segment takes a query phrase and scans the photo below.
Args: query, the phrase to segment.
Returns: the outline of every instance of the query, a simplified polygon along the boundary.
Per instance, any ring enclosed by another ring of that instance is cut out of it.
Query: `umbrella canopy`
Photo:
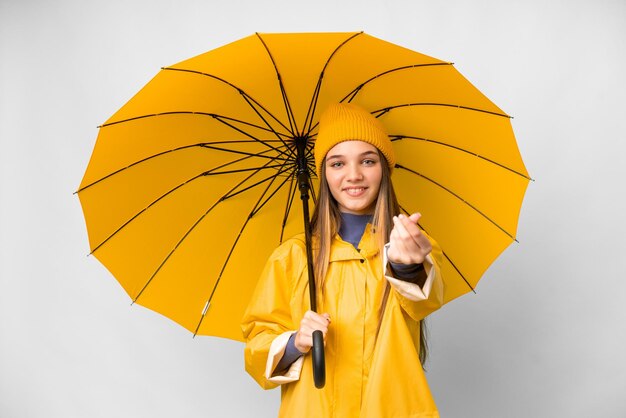
[[[241,341],[240,320],[266,258],[281,241],[304,230],[297,180],[296,142],[304,143],[313,192],[317,187],[312,152],[319,114],[332,102],[352,102],[370,111],[383,122],[392,139],[398,159],[392,178],[400,205],[408,213],[419,211],[423,215],[420,226],[441,245],[446,259],[442,269],[446,286],[446,302],[473,290],[485,270],[515,238],[520,207],[529,179],[515,140],[509,117],[471,84],[451,64],[360,33],[309,33],[305,34],[256,34],[164,69],[100,127],[96,145],[78,192],[84,212],[92,254],[109,269],[134,302],[167,316],[195,334],[219,336]]]

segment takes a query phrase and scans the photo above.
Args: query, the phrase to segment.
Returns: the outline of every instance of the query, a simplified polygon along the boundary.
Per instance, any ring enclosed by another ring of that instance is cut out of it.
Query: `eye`
[[[365,159],[364,159],[362,163],[363,164],[367,166],[371,166],[377,164],[378,162],[377,160],[369,158]]]
[[[336,160],[329,163],[328,166],[332,168],[339,168],[343,166],[344,164],[343,162],[339,160]]]

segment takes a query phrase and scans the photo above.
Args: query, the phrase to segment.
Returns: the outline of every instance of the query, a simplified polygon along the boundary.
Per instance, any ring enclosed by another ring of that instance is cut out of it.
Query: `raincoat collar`
[[[331,247],[329,261],[332,262],[337,261],[361,259],[373,257],[379,253],[379,249],[376,240],[376,236],[372,230],[372,225],[368,223],[359,244],[358,249],[355,249],[353,245],[345,241],[337,233],[333,239],[333,244]]]

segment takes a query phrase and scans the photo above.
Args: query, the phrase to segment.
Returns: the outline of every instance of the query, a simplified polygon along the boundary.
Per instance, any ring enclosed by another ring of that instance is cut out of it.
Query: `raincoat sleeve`
[[[383,256],[383,266],[385,278],[388,280],[404,311],[408,313],[411,318],[417,321],[423,319],[428,315],[443,305],[444,285],[440,267],[443,255],[439,245],[429,237],[432,245],[432,251],[426,258],[423,264],[427,274],[427,277],[422,287],[417,284],[395,278],[392,273],[388,263],[387,252],[389,244],[385,245]]]
[[[304,269],[304,263],[306,259],[301,253],[305,250],[294,240],[289,240],[276,249],[267,261],[242,321],[243,334],[246,344],[244,352],[246,371],[265,389],[270,389],[282,384],[298,380],[303,362],[302,356],[291,364],[289,368],[279,374],[275,374],[275,369],[283,355],[290,335],[298,329],[293,320],[290,302],[292,298],[294,283]]]

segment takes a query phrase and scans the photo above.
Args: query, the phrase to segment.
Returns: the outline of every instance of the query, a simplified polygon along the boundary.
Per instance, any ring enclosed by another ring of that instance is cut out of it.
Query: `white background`
[[[524,160],[533,179],[522,207],[517,244],[511,245],[485,275],[475,294],[464,296],[431,317],[431,357],[427,374],[442,417],[626,417],[626,357],[625,192],[626,4],[623,0],[567,1],[528,0],[426,1],[168,1],[0,0],[0,417],[274,417],[278,408],[279,391],[264,392],[243,372],[243,344],[210,337],[195,338],[166,318],[131,303],[119,285],[89,252],[85,228],[76,191],[90,155],[100,125],[163,67],[256,32],[331,31],[365,31],[370,34],[444,60],[448,60],[507,113],[514,116],[513,124]]]

